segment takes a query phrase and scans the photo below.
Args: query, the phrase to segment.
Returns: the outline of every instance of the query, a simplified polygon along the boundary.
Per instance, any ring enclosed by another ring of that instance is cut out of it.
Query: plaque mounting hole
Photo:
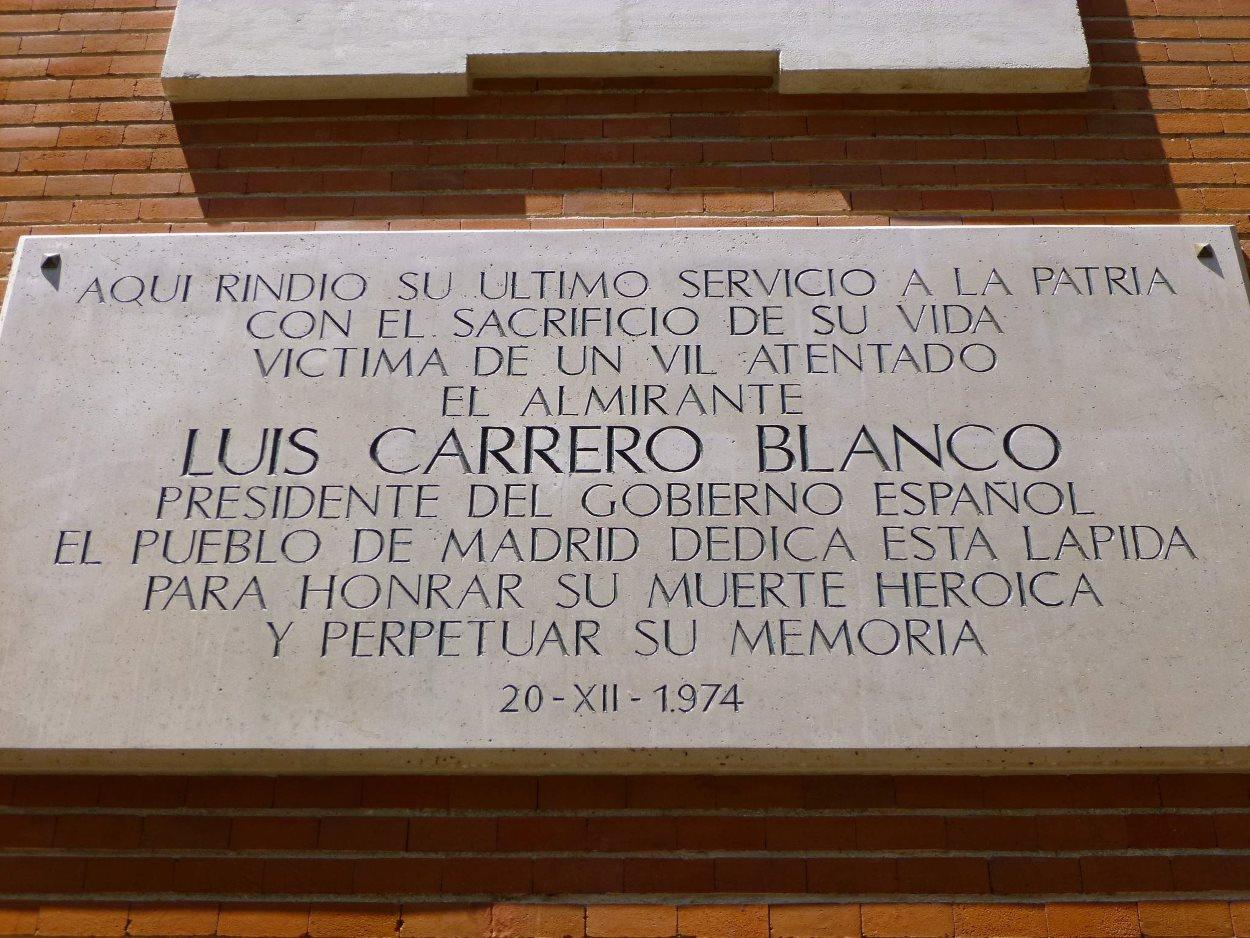
[[[59,290],[59,286],[62,263],[61,255],[56,253],[51,253],[45,255],[40,265],[40,269],[44,276],[54,288]]]

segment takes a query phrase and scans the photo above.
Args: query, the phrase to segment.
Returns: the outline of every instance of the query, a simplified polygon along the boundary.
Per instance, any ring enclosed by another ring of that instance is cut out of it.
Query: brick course
[[[262,904],[236,905],[43,904],[0,907],[0,935],[43,936],[221,936],[227,938],[514,938],[913,938],[1128,938],[1181,935],[1226,938],[1244,935],[1248,904],[1233,902],[1003,904],[990,906],[949,903],[863,904],[854,903],[796,904],[579,905],[536,903],[369,905]]]
[[[129,912],[130,934],[205,934],[218,903],[229,902],[231,929],[260,918],[233,904],[275,899],[344,907],[342,928],[356,927],[357,903],[404,902],[608,904],[741,904],[745,899],[785,906],[788,928],[815,915],[823,921],[837,911],[789,906],[869,901],[861,926],[870,938],[893,938],[903,926],[916,935],[985,934],[1001,928],[1041,930],[1042,901],[1062,905],[1073,922],[1111,913],[1112,906],[1069,904],[1124,901],[1133,928],[1160,938],[1230,934],[1237,917],[1227,901],[1250,897],[1250,775],[1095,777],[492,777],[263,777],[161,778],[13,776],[0,780],[0,902],[108,902]],[[658,912],[625,909],[645,932]],[[172,898],[188,904],[173,921],[159,904]],[[512,921],[523,922],[539,912],[514,911]]]

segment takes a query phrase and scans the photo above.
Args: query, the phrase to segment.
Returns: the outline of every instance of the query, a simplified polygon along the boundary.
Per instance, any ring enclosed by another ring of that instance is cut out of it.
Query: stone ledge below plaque
[[[396,775],[412,773],[439,775],[482,773],[509,775],[556,774],[580,775],[623,774],[847,774],[856,775],[1059,774],[1187,772],[1250,772],[1250,746],[1221,748],[1021,749],[804,750],[796,749],[715,750],[711,749],[453,750],[372,749],[360,750],[242,750],[236,749],[0,750],[0,773],[198,774],[351,775],[365,774]]]

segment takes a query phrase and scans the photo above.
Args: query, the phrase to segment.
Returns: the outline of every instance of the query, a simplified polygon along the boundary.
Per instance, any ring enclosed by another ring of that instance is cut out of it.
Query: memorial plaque
[[[0,757],[3,768],[333,770],[835,770],[1246,766],[1250,516],[1250,324],[1241,251],[1229,228],[1177,226],[152,235],[23,238],[0,329]]]

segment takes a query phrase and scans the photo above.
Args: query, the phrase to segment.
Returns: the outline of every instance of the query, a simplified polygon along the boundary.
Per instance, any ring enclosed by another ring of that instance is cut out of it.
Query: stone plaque
[[[679,4],[666,0],[463,0],[435,4],[422,0],[179,0],[162,73],[166,94],[174,100],[459,96],[469,93],[472,77],[776,74],[780,92],[1073,92],[1087,89],[1090,59],[1076,0],[734,0]]]
[[[939,769],[1230,766],[1247,764],[1250,394],[1245,374],[1250,325],[1241,255],[1231,229],[1180,226],[76,236],[22,239],[0,335],[0,767],[301,770]]]

